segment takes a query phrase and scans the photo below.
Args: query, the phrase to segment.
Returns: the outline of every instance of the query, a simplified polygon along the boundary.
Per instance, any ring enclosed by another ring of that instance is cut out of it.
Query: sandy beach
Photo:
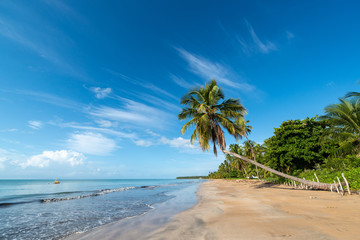
[[[282,185],[265,184],[259,181],[237,181],[215,180],[204,183],[199,190],[199,202],[195,207],[176,216],[172,221],[152,235],[152,239],[360,239],[360,195],[344,196],[329,192],[293,189]]]
[[[275,185],[256,181],[212,180],[202,184],[197,193],[199,201],[195,206],[168,219],[161,218],[161,209],[134,219],[106,225],[82,235],[73,235],[70,239],[122,239],[236,239],[343,239],[360,239],[360,195],[344,196],[330,192],[294,189],[283,185]]]

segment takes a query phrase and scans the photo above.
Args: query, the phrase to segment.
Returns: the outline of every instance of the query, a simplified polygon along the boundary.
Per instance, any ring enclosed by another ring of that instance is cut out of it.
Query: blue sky
[[[247,117],[253,127],[250,138],[259,143],[272,136],[273,130],[286,120],[312,117],[323,114],[323,109],[349,91],[359,91],[360,21],[358,1],[132,1],[62,1],[58,0],[18,1],[5,0],[0,3],[0,178],[171,178],[182,175],[204,175],[216,169],[223,157],[200,151],[197,145],[189,145],[190,132],[182,136],[179,131],[183,123],[176,120],[180,109],[179,99],[190,88],[215,78],[228,97],[239,98],[248,111]],[[235,142],[227,136],[227,145]]]

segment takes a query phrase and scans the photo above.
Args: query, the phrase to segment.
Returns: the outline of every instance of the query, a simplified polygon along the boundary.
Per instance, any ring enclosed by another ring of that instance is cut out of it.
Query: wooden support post
[[[339,187],[342,193],[343,196],[344,191],[342,187],[341,181],[340,180],[338,176],[337,179],[339,183]]]
[[[315,178],[316,176],[317,182],[320,182],[315,172],[314,174]]]
[[[305,183],[305,189],[308,189],[308,187]],[[307,180],[304,178],[303,176],[303,180]]]
[[[351,190],[350,192],[349,184],[346,178],[345,177],[343,172],[342,175],[342,176],[346,184],[346,185],[349,195],[351,195]]]
[[[337,184],[334,179],[334,185],[338,193],[340,193],[338,187],[337,188]]]

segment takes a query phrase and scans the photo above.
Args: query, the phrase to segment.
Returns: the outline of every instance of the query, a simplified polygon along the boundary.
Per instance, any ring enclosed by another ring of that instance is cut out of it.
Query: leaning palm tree
[[[325,137],[335,140],[339,143],[339,147],[333,155],[338,155],[357,154],[357,156],[360,156],[360,98],[356,97],[351,99],[339,99],[340,103],[330,105],[325,108],[325,115],[320,117],[319,119],[324,120],[331,126],[326,131]]]
[[[181,104],[186,105],[178,116],[179,120],[184,120],[190,118],[188,122],[184,124],[181,130],[182,135],[190,126],[196,126],[190,140],[193,144],[197,138],[202,151],[210,151],[209,141],[213,143],[214,154],[217,155],[216,144],[223,153],[236,157],[277,175],[309,186],[318,189],[330,190],[334,186],[333,184],[319,183],[305,180],[292,176],[286,174],[270,168],[246,157],[240,155],[226,150],[226,144],[222,127],[226,129],[230,135],[234,136],[236,140],[243,137],[241,128],[237,122],[245,116],[246,110],[242,105],[238,99],[233,99],[231,98],[226,100],[222,90],[217,84],[215,80],[210,80],[212,81],[204,86],[190,90],[181,100]]]

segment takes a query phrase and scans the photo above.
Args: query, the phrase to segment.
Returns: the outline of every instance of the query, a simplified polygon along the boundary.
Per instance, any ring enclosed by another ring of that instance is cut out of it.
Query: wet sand
[[[195,239],[285,239],[294,240],[309,239],[360,239],[360,195],[344,196],[331,192],[308,190],[301,190],[281,185],[266,184],[260,181],[246,181],[214,180],[203,183],[197,192],[198,202],[195,206],[170,218],[162,218],[162,211],[167,209],[166,204],[153,211],[141,217],[106,225],[87,233],[80,235],[73,235],[71,239],[174,239],[182,239],[186,240]],[[168,209],[175,207],[173,203]]]

